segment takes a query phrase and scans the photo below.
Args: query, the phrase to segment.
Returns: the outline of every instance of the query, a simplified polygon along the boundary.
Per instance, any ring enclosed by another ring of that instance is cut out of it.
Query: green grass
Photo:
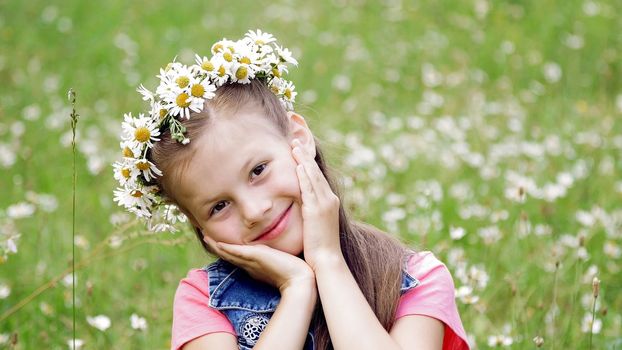
[[[0,316],[71,265],[72,150],[60,141],[70,135],[68,88],[77,91],[78,131],[76,234],[88,241],[88,247],[76,247],[77,262],[87,257],[116,230],[109,217],[121,211],[112,201],[112,162],[118,154],[118,130],[124,112],[139,112],[145,107],[135,89],[140,82],[153,87],[158,69],[177,55],[187,63],[188,52],[206,53],[219,38],[239,39],[248,29],[260,28],[275,35],[280,43],[293,50],[301,65],[289,74],[298,89],[299,108],[325,145],[331,163],[345,176],[356,176],[354,187],[344,190],[348,203],[356,203],[354,216],[396,233],[412,245],[435,252],[451,269],[457,287],[466,284],[457,277],[460,266],[449,258],[462,248],[467,266],[480,266],[490,276],[486,287],[474,290],[480,299],[475,305],[458,302],[464,327],[480,348],[487,348],[487,337],[504,333],[514,338],[513,349],[534,348],[533,337],[542,335],[546,349],[587,348],[589,335],[581,331],[581,320],[588,312],[580,298],[591,294],[591,278],[585,276],[590,266],[597,266],[602,285],[596,317],[602,321],[602,330],[593,336],[593,349],[619,349],[622,345],[621,258],[604,254],[604,244],[622,247],[622,149],[621,100],[622,52],[622,6],[615,0],[599,2],[600,13],[589,17],[590,1],[491,1],[485,16],[478,16],[474,2],[403,2],[401,9],[387,10],[392,2],[358,1],[343,7],[340,2],[183,2],[65,1],[61,3],[6,1],[0,4],[0,143],[14,150],[17,158],[12,166],[0,168],[0,223],[8,206],[26,200],[28,191],[53,194],[59,207],[50,213],[38,209],[33,216],[15,221],[20,234],[17,252],[0,265],[0,283],[10,287],[10,296],[0,300]],[[122,233],[133,236],[116,249],[104,244],[98,255],[77,272],[77,337],[85,341],[85,349],[169,348],[172,302],[177,283],[189,270],[209,262],[191,232],[145,236],[136,224]],[[0,334],[18,334],[15,349],[65,348],[72,335],[72,290],[59,281],[0,323]],[[554,182],[560,172],[572,173],[575,181],[564,196],[550,202],[527,195],[525,203],[516,203],[504,197],[509,170],[533,179],[539,187]],[[352,168],[345,161],[353,150],[346,146],[343,135],[356,135],[377,155],[375,164]],[[494,163],[492,155],[504,142],[512,152],[522,141],[551,150],[556,137],[561,152],[546,151],[540,155],[502,156]],[[407,217],[394,225],[381,220],[390,207],[384,196],[392,192],[404,195]],[[472,153],[480,153],[495,176],[490,177],[460,156],[466,144]],[[609,231],[598,221],[591,227],[584,227],[575,219],[579,209],[609,218]],[[388,144],[409,162],[403,171],[393,171],[389,160],[379,155]],[[462,133],[461,145],[435,127],[437,122],[448,115]],[[550,227],[550,235],[517,235],[521,215],[534,227],[539,224]],[[581,240],[590,258],[585,261],[577,258],[577,247],[560,248],[565,234]],[[100,314],[109,316],[113,325],[103,333],[87,324],[86,317]],[[496,225],[502,234],[497,242],[486,245],[477,230]],[[424,68],[429,63],[445,79],[437,86],[425,86]],[[543,71],[547,62],[557,63],[562,72],[559,82],[546,82]],[[420,186],[422,181],[437,181],[444,195],[436,202]],[[149,329],[141,332],[129,327],[132,312],[146,318]],[[461,212],[477,204],[488,210],[484,217],[461,217]],[[449,191],[460,182],[472,191],[470,198],[453,197]],[[334,76],[348,76],[351,89],[340,92],[333,87]],[[449,237],[449,226],[465,227],[468,235],[455,242]],[[425,104],[430,91],[443,97],[443,104],[428,109]],[[572,33],[582,38],[584,47],[575,50],[564,43]],[[24,119],[25,107],[35,105],[41,112],[36,121]],[[418,130],[406,127],[410,118],[419,117],[425,125]],[[559,315],[549,318],[555,287]],[[104,167],[91,173],[88,163],[101,158]],[[491,213],[507,212],[507,219],[492,223]],[[404,124],[398,131],[387,128],[392,117]],[[387,176],[375,177],[373,167],[384,166]],[[16,137],[11,130],[22,123],[25,133]],[[386,121],[376,125],[370,118],[381,113]],[[560,261],[556,284],[552,269]],[[315,92],[315,99],[304,99],[308,91]],[[333,131],[342,136],[330,142]],[[575,170],[584,166],[584,176]]]

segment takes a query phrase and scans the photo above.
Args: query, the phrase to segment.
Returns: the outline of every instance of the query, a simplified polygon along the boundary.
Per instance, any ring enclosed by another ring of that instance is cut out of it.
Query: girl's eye
[[[210,217],[215,214],[216,214],[220,211],[225,208],[226,201],[221,201],[212,207],[212,209],[209,214]],[[259,165],[252,170],[251,174],[257,176],[261,175],[265,169],[267,165],[267,164],[264,163]]]
[[[264,170],[266,166],[265,162],[264,164],[259,165],[252,170],[252,174],[256,175],[257,176],[261,175],[261,174]]]
[[[220,210],[224,209],[224,205],[225,201],[220,201],[222,202],[219,202],[215,205],[213,207],[210,213],[210,217],[211,216],[218,213]]]

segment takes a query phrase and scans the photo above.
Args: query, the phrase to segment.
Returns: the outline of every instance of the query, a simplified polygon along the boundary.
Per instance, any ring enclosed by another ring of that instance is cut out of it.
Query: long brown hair
[[[339,209],[339,227],[341,248],[346,262],[358,285],[381,324],[387,331],[392,327],[400,294],[402,265],[408,250],[396,239],[372,226],[350,220],[342,203]],[[252,80],[251,84],[232,84],[223,86],[218,89],[214,98],[208,102],[202,112],[193,114],[189,120],[184,119],[182,123],[186,128],[186,134],[191,140],[196,138],[214,122],[212,115],[216,112],[226,112],[233,117],[237,110],[246,106],[256,106],[262,109],[266,118],[271,121],[283,137],[288,136],[289,126],[286,112],[274,94],[260,81]],[[162,195],[172,203],[179,205],[170,186],[176,182],[188,165],[193,153],[193,148],[171,139],[169,130],[165,130],[160,136],[161,141],[155,143],[148,156],[157,167],[162,170],[164,175],[155,180],[162,191]],[[320,299],[315,309],[312,324],[317,349],[333,349]],[[334,193],[341,199],[339,191],[330,173],[319,145],[318,140],[314,138],[316,146],[316,161]],[[206,251],[210,252],[199,228],[194,227],[196,235]]]

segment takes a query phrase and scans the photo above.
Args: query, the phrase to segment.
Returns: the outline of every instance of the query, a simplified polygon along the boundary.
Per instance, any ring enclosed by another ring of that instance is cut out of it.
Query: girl
[[[186,67],[174,62],[160,74],[161,83],[154,95],[141,86],[140,92],[152,105],[151,117],[127,118],[123,128],[128,136],[122,144],[126,161],[116,164],[118,178],[125,187],[117,191],[116,200],[140,216],[156,217],[154,206],[179,209],[188,218],[204,248],[221,259],[202,269],[192,270],[180,283],[175,295],[171,349],[469,349],[454,300],[454,286],[447,268],[429,252],[413,252],[391,237],[376,228],[349,220],[327,168],[319,146],[303,116],[292,111],[293,85],[282,78],[286,63],[296,63],[287,50],[275,45],[272,35],[251,31],[240,41],[221,40],[212,47],[213,58],[197,57],[197,66]]]

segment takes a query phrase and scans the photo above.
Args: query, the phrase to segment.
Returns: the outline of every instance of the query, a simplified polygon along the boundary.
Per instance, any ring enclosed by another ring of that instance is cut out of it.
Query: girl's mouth
[[[276,223],[273,224],[270,229],[269,229],[254,240],[255,241],[266,241],[274,238],[278,236],[287,228],[289,220],[291,210],[293,203],[284,211],[284,213],[279,216]]]

